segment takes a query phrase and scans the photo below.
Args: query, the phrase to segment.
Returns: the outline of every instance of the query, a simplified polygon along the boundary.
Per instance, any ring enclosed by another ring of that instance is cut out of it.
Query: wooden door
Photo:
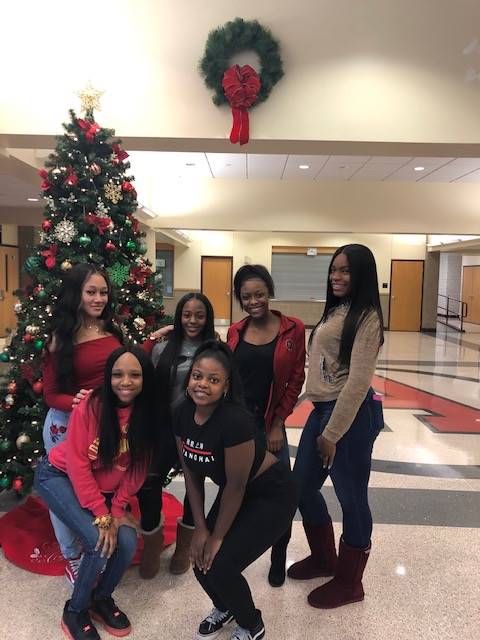
[[[16,328],[16,318],[13,306],[18,300],[13,294],[19,287],[19,253],[18,248],[12,247],[0,246],[0,337],[4,337]]]
[[[214,310],[215,322],[218,324],[230,325],[232,304],[231,296],[232,284],[232,257],[216,257],[202,256],[201,263],[201,289],[203,294],[207,296],[212,304]]]
[[[462,299],[467,305],[467,314],[465,318],[465,321],[476,324],[480,324],[480,266],[463,266],[462,293]]]
[[[392,260],[391,265],[389,329],[393,331],[420,331],[421,326],[423,291],[423,284],[424,260]]]

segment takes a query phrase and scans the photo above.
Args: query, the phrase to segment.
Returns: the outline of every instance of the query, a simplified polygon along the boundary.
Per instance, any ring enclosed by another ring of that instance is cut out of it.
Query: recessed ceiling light
[[[298,165],[298,168],[304,170],[309,169],[310,167],[310,166],[306,164],[305,164]]]
[[[40,200],[37,198],[27,198],[27,201],[33,202],[37,202]]]
[[[196,166],[196,163],[191,162],[187,162],[186,165],[187,167],[191,167]]]
[[[424,171],[425,169],[426,168],[422,166],[421,166],[414,167],[414,170],[417,171]]]

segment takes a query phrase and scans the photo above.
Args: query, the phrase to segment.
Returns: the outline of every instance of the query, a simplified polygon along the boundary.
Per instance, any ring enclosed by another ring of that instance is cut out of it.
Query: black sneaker
[[[254,629],[247,629],[239,626],[235,628],[231,636],[230,640],[259,640],[265,637],[265,629],[261,616],[258,623]]]
[[[269,572],[268,577],[268,581],[271,587],[280,587],[284,584],[286,576],[285,563],[277,565],[276,563],[272,563]]]
[[[131,631],[131,625],[128,617],[116,605],[112,597],[92,600],[90,612],[93,619],[100,622],[108,633],[117,637],[122,637],[128,635]]]
[[[214,607],[208,616],[201,622],[196,636],[196,640],[201,640],[205,638],[211,639],[217,637],[224,627],[233,620],[233,615],[228,611],[221,611]]]
[[[79,612],[73,612],[68,609],[70,603],[69,599],[65,604],[61,623],[61,627],[67,637],[71,640],[100,640],[100,637],[95,627],[92,622],[89,612],[86,610]]]

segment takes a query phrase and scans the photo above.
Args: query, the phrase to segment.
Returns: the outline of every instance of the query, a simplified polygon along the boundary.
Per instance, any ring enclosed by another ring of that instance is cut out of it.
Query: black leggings
[[[216,607],[222,611],[230,611],[239,625],[247,629],[253,629],[259,621],[260,611],[255,608],[250,589],[241,573],[282,536],[289,527],[297,508],[297,493],[290,470],[282,463],[276,462],[260,476],[248,484],[242,505],[232,525],[228,531],[209,571],[205,575],[195,567],[194,571],[197,579]],[[220,491],[207,517],[207,527],[213,531],[220,505],[221,491]]]
[[[162,489],[169,472],[179,461],[175,438],[171,429],[164,429],[161,433],[159,448],[159,453],[149,475],[141,488],[137,494],[141,516],[141,527],[146,533],[154,530],[159,526],[161,517],[162,505]],[[185,495],[184,506],[183,523],[188,526],[194,527],[193,515],[187,495]]]

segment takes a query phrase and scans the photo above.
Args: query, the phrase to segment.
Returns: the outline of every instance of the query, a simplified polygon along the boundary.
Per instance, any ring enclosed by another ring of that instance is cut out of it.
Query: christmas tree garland
[[[249,133],[248,114],[247,109],[264,101],[268,98],[273,87],[284,75],[279,43],[273,37],[270,31],[262,26],[257,20],[245,21],[239,17],[214,30],[208,34],[204,55],[200,62],[200,72],[204,79],[206,86],[214,90],[213,101],[217,106],[230,102],[234,121],[230,139],[233,143],[239,141],[241,145],[248,141]],[[238,65],[229,66],[230,58],[236,54],[248,50],[254,51],[259,57],[261,68],[259,76],[249,64],[242,67]]]

